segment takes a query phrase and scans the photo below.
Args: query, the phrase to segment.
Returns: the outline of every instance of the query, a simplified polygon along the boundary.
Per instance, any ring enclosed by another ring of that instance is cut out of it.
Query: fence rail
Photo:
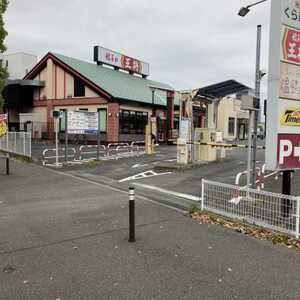
[[[1,137],[0,140],[0,150],[10,153],[21,155],[27,157],[31,157],[31,133],[29,132],[7,132],[7,134],[6,135]]]
[[[114,143],[107,146],[103,145],[99,145],[99,149],[97,145],[83,145],[79,147],[73,147],[68,148],[67,161],[64,154],[65,148],[59,148],[59,153],[57,158],[59,166],[60,166],[64,163],[74,164],[83,163],[91,161],[98,159],[98,153],[100,160],[109,160],[122,158],[127,157],[136,157],[142,155],[144,152],[143,147],[139,146],[134,143],[130,144],[126,143]],[[55,147],[50,149],[45,149],[42,154],[42,161],[43,165],[48,166],[56,166],[56,151]]]
[[[202,180],[202,192],[201,205],[203,210],[210,211],[214,213],[222,215],[226,217],[239,219],[243,221],[294,236],[299,239],[300,224],[300,198],[298,197],[272,193],[271,192],[254,190],[246,187],[242,188],[237,186],[206,180]]]

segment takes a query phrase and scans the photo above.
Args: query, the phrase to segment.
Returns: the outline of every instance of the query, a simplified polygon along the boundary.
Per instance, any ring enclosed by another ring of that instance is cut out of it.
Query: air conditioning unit
[[[242,95],[241,100],[241,110],[260,110],[260,106],[259,99],[255,97],[248,95]]]

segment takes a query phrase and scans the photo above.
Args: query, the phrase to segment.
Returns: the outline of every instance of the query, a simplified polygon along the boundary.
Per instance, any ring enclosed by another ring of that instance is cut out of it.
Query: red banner
[[[283,170],[296,169],[300,169],[300,134],[279,134],[278,136],[277,153],[278,167]]]
[[[283,56],[284,60],[296,63],[300,63],[300,31],[295,29],[288,28],[286,27],[284,31],[283,44]]]

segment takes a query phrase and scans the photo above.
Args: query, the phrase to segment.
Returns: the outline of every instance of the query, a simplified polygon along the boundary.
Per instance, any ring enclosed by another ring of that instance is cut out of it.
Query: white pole
[[[55,119],[55,136],[56,152],[56,167],[58,167],[58,120],[60,119],[56,118]]]
[[[201,211],[204,211],[204,187],[205,181],[203,178],[201,181]]]
[[[299,239],[300,221],[300,198],[297,198],[296,203],[296,238]]]
[[[26,134],[24,130],[23,135],[23,155],[26,156]]]
[[[9,131],[7,127],[6,138],[6,146],[5,150],[8,151],[9,143]]]
[[[251,183],[251,163],[252,145],[252,127],[253,121],[252,123],[253,115],[253,111],[251,110],[249,110],[249,116],[248,133],[248,152],[247,169],[248,173],[247,174],[247,197],[249,197],[249,190]]]

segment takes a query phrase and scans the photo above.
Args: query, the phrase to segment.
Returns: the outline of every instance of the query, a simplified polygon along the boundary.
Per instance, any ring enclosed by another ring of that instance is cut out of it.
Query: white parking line
[[[164,189],[162,188],[150,185],[143,184],[139,183],[133,183],[133,185],[144,188],[149,189],[163,193],[168,195],[172,195],[178,197],[178,198],[182,198],[198,202],[202,200],[200,199],[202,198],[188,194],[181,193]]]
[[[138,168],[148,166],[148,164],[136,164],[131,167],[133,168]]]
[[[119,180],[120,183],[128,181],[137,180],[152,177],[156,176],[160,176],[170,174],[173,172],[157,173],[152,170],[150,170],[145,172],[139,173],[137,174],[123,179]]]

